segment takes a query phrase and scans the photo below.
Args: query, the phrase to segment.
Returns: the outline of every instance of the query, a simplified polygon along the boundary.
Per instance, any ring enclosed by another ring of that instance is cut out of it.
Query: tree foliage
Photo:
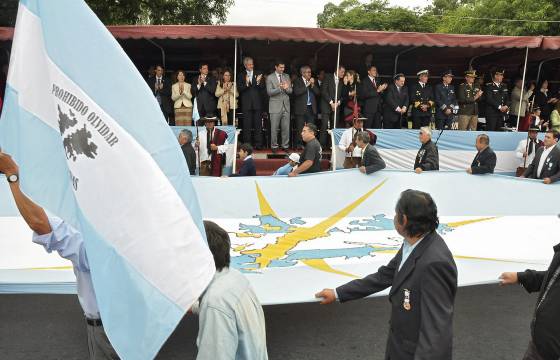
[[[220,24],[225,22],[229,8],[234,5],[234,0],[86,0],[86,2],[105,25],[126,25],[143,24],[150,25],[173,24]],[[0,26],[14,26],[16,16],[18,0],[0,0]]]
[[[317,22],[320,27],[396,31],[406,31],[503,35],[558,35],[560,31],[560,23],[550,22],[531,22],[525,20],[560,20],[560,0],[433,0],[432,4],[423,8],[404,8],[399,6],[391,7],[386,0],[371,0],[366,3],[356,0],[344,0],[338,6],[331,3],[325,4],[324,11],[317,16]],[[508,21],[500,19],[519,20],[524,21]]]

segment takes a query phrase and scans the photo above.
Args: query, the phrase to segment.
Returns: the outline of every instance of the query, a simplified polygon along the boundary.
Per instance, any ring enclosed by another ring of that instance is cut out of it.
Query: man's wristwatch
[[[13,183],[18,182],[19,178],[18,174],[12,174],[8,176],[7,175],[7,180],[9,183]]]

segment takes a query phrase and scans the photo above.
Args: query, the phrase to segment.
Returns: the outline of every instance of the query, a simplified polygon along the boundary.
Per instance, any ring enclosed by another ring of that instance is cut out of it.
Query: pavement
[[[321,360],[358,359],[383,360],[390,308],[387,297],[379,297],[323,307],[315,303],[265,306],[269,359],[274,360]],[[521,359],[529,340],[529,326],[537,295],[528,294],[519,285],[501,288],[496,284],[458,288],[454,322],[454,360],[461,360],[504,360]],[[68,359],[88,359],[85,324],[76,295],[0,295],[0,360]],[[194,359],[196,354],[197,317],[189,316],[182,321],[159,353],[157,360]]]

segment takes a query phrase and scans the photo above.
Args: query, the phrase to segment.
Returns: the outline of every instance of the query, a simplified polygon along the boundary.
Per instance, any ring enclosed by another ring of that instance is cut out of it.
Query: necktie
[[[530,142],[528,151],[528,155],[531,155],[533,153],[535,144],[534,142],[535,141],[531,139]]]
[[[375,78],[373,78],[372,81],[374,88],[377,88]]]
[[[282,83],[282,75],[280,74],[278,74],[278,78],[279,84]]]
[[[401,91],[400,87],[397,86],[398,93],[400,94],[400,89]]]

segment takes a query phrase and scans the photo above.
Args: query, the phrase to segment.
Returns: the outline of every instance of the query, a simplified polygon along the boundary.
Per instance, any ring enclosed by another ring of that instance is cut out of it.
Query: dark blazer
[[[524,176],[528,178],[539,179],[550,178],[552,182],[560,181],[560,150],[556,144],[553,150],[549,154],[543,166],[540,177],[537,176],[538,167],[541,157],[541,156],[544,151],[544,146],[537,148],[535,156],[532,162],[525,171]]]
[[[363,166],[365,166],[366,172],[368,175],[377,171],[384,169],[386,165],[384,161],[379,154],[375,147],[369,144],[363,149]]]
[[[459,110],[458,115],[478,115],[478,101],[474,98],[480,89],[477,84],[469,85],[466,83],[461,83],[458,88],[457,93],[457,98],[459,106]]]
[[[213,76],[208,75],[206,79],[206,85],[202,84],[201,85],[200,89],[197,88],[198,84],[198,80],[199,76],[197,76],[192,80],[191,85],[191,90],[193,98],[196,98],[198,111],[202,114],[214,114],[215,116],[219,115],[216,113],[217,105],[217,99],[215,95],[217,85],[217,81]]]
[[[448,360],[452,358],[453,321],[454,301],[457,289],[457,269],[451,253],[443,240],[435,231],[427,235],[416,247],[408,257],[400,270],[398,270],[402,257],[402,247],[394,258],[385,266],[380,267],[377,272],[362,279],[355,280],[337,288],[336,292],[341,302],[362,298],[390,287],[389,300],[392,305],[389,336],[385,358],[393,360],[410,360],[415,359]],[[404,308],[405,296],[405,289],[409,291],[409,310]]]
[[[330,101],[336,102],[336,101],[340,100],[341,104],[337,113],[345,106],[342,100],[344,90],[343,87],[343,83],[342,79],[339,79],[338,84],[338,90],[336,94],[337,98],[335,101],[335,86],[334,73],[329,73],[331,74],[326,74],[323,82],[321,86],[321,114],[331,114],[332,110],[330,103]]]
[[[393,122],[398,122],[401,118],[401,114],[395,111],[396,108],[406,106],[408,109],[409,103],[409,98],[407,86],[403,86],[399,93],[396,86],[394,83],[387,87],[385,96],[385,100],[383,106],[384,112],[383,110],[384,124],[386,121]],[[403,117],[407,115],[404,113]]]
[[[362,109],[362,113],[367,114],[374,114],[378,112],[380,108],[381,102],[381,94],[377,92],[377,88],[373,87],[373,83],[367,75],[362,81],[361,85],[358,89],[358,98],[363,102]],[[377,77],[376,82],[377,86],[381,85]]]
[[[189,169],[190,175],[195,175],[196,165],[196,153],[191,143],[186,143],[181,146],[182,150]]]
[[[499,111],[498,107],[502,105],[509,105],[509,93],[506,84],[502,83],[498,87],[494,82],[486,83],[485,91],[483,95],[486,103],[486,109],[485,116],[502,116],[507,115]]]
[[[256,167],[253,158],[250,158],[243,161],[238,173],[239,174],[232,174],[231,177],[255,176],[256,176]]]
[[[418,152],[414,165],[414,169],[418,168],[418,167],[425,171],[435,170],[439,170],[439,159],[438,148],[431,140],[426,143],[422,145]]]
[[[147,78],[147,83],[155,97],[159,93],[161,101],[161,107],[162,111],[166,114],[171,114],[173,111],[173,105],[171,101],[171,90],[172,84],[170,79],[164,76],[162,77],[163,87],[161,90],[155,91],[156,80],[156,76]]]
[[[536,310],[534,316],[535,321],[531,325],[531,329],[532,339],[539,353],[543,359],[560,359],[560,320],[560,308],[558,305],[560,302],[560,279],[557,279],[548,292],[546,298]],[[519,283],[530,293],[539,291],[539,295],[537,299],[537,304],[540,303],[553,275],[560,265],[560,243],[553,247],[555,253],[551,263],[547,271],[525,270],[527,271],[517,273]]]
[[[431,110],[431,106],[434,102],[434,96],[432,88],[428,83],[423,88],[419,82],[415,82],[412,86],[409,87],[410,91],[410,101],[412,108],[412,116],[428,117],[432,114]],[[425,112],[419,108],[424,104],[428,104],[428,110]]]
[[[449,108],[453,111],[453,107],[458,105],[456,96],[454,86],[450,84],[446,88],[443,83],[440,83],[435,86],[434,95],[436,107],[436,118],[442,119],[446,119],[453,116],[453,112],[449,115],[445,115],[444,111]]]
[[[306,87],[302,77],[299,77],[294,80],[293,85],[294,107],[292,112],[296,115],[302,115],[306,113],[307,109],[307,90],[309,89],[311,100],[313,114],[317,114],[317,98],[320,94],[320,89],[316,82],[313,87]]]
[[[237,78],[237,85],[240,96],[241,106],[243,112],[249,110],[253,110],[257,111],[263,109],[263,94],[265,86],[265,80],[263,75],[258,85],[257,83],[257,76],[262,74],[262,72],[255,70],[253,72],[253,76],[252,81],[248,87],[246,81],[247,71],[244,69],[238,73]]]
[[[493,173],[496,165],[497,159],[496,155],[492,149],[488,145],[488,147],[481,151],[483,152],[478,152],[473,161],[471,165],[472,174],[480,174]]]

